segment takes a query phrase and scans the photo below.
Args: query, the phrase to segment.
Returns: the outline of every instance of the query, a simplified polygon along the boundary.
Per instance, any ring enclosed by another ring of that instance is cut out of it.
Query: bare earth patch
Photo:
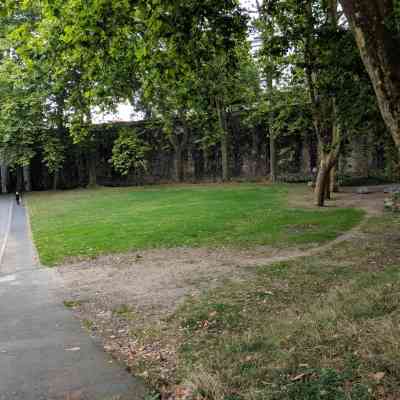
[[[380,215],[383,211],[383,200],[389,196],[383,192],[379,192],[364,194],[359,194],[355,193],[355,188],[349,187],[341,188],[341,193],[333,193],[333,200],[327,201],[324,209],[341,208],[349,208],[353,207],[362,209],[366,211],[368,215]],[[314,203],[314,195],[312,190],[305,191],[303,186],[299,186],[298,190],[294,190],[291,194],[289,201],[290,206],[294,207],[309,208],[315,208]]]
[[[151,341],[152,331],[166,331],[166,321],[180,303],[188,296],[195,296],[203,290],[217,286],[227,279],[241,279],[253,273],[253,267],[305,256],[311,256],[328,249],[340,242],[344,242],[360,236],[360,231],[356,228],[331,242],[321,246],[304,249],[276,249],[269,247],[256,247],[248,250],[191,248],[160,249],[136,252],[120,255],[103,256],[93,260],[76,261],[71,264],[59,267],[58,271],[64,283],[63,297],[90,333],[101,339],[105,349],[134,369],[135,374],[142,369],[137,367],[144,358],[148,364],[153,362],[158,377],[157,386],[170,386],[176,360],[170,337],[165,343]],[[335,200],[328,203],[330,207],[355,207],[365,209],[368,215],[379,215],[383,209],[383,199],[387,196],[382,193],[359,195],[351,193],[339,193]],[[291,198],[291,207],[311,207],[312,193],[299,189]],[[141,370],[142,374],[146,377],[148,372]]]

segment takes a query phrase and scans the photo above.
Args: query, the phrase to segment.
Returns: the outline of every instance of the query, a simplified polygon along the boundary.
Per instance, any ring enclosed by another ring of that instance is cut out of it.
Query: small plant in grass
[[[135,317],[135,314],[131,307],[126,304],[121,304],[113,310],[113,314],[117,316],[122,318],[131,320],[132,319]]]
[[[64,302],[63,303],[66,308],[75,308],[81,306],[82,302],[78,300],[64,300]]]
[[[159,392],[155,391],[152,391],[146,395],[144,399],[145,400],[160,400],[161,396]]]
[[[94,326],[94,322],[90,320],[86,319],[82,322],[84,328],[88,331],[91,332]]]

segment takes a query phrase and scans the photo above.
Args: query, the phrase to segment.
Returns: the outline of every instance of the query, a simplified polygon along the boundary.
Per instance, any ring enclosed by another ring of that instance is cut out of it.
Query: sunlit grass
[[[290,209],[287,205],[288,187],[283,185],[272,186],[245,184],[241,185],[226,185],[166,186],[135,188],[106,188],[60,192],[48,192],[32,194],[28,199],[34,238],[43,264],[52,265],[74,256],[94,256],[102,254],[161,247],[191,246],[237,246],[272,245],[276,246],[303,245],[309,243],[320,243],[334,238],[359,222],[363,211],[352,209],[316,210]]]

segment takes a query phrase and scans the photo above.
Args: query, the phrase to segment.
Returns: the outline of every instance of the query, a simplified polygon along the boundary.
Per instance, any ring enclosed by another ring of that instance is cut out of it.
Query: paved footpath
[[[127,372],[116,361],[112,361],[81,327],[79,323],[63,305],[62,300],[56,294],[61,284],[56,271],[39,267],[30,235],[25,208],[16,204],[11,196],[0,196],[0,400],[137,400],[145,398],[145,389],[142,383]]]

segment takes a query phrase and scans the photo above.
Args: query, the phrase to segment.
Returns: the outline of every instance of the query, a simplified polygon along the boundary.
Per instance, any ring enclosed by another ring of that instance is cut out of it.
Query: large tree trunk
[[[0,176],[1,182],[1,193],[3,193],[3,194],[7,193],[8,175],[8,168],[6,164],[5,163],[1,163],[0,166],[0,172],[1,178]]]
[[[362,59],[370,77],[375,91],[381,113],[387,126],[390,131],[400,154],[400,37],[394,25],[394,0],[340,0],[347,18],[352,28]]]
[[[321,156],[320,168],[319,169],[316,181],[315,193],[316,199],[316,205],[322,207],[323,207],[325,203],[326,193],[326,189],[328,182],[329,172],[329,166],[327,161],[327,157]]]
[[[316,205],[322,207],[324,206],[325,199],[331,199],[332,183],[332,171],[337,163],[338,158],[340,150],[340,141],[328,152],[320,151],[320,165],[316,181],[315,193]]]
[[[332,168],[330,174],[330,191],[333,193],[337,193],[339,192],[339,188],[337,174],[337,164],[339,163],[336,163]]]
[[[331,200],[331,173],[332,169],[330,169],[327,175],[325,186],[325,199],[327,200]]]

